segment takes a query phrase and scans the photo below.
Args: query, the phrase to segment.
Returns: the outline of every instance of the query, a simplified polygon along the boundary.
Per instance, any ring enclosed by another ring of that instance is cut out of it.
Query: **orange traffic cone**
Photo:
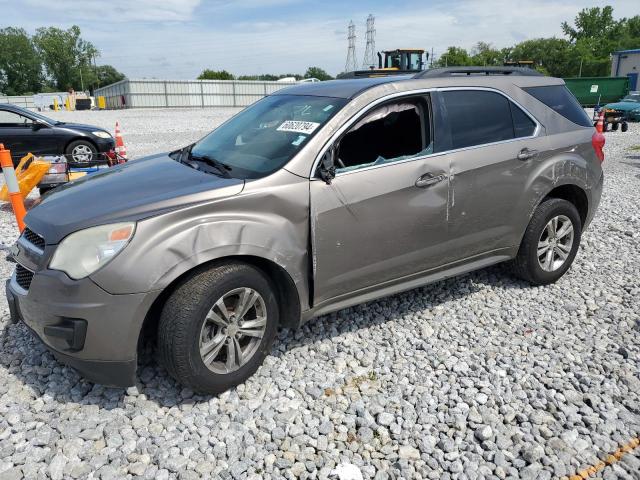
[[[116,122],[115,131],[115,139],[116,145],[115,150],[118,156],[126,159],[127,154],[123,139],[118,122]]]
[[[604,129],[604,110],[603,108],[600,112],[596,126],[596,131],[599,133],[603,133]]]
[[[21,233],[25,228],[24,219],[26,212],[24,205],[23,198],[19,186],[11,156],[10,151],[5,149],[3,144],[0,143],[0,166],[2,167],[9,196],[9,199],[16,218],[19,229]]]

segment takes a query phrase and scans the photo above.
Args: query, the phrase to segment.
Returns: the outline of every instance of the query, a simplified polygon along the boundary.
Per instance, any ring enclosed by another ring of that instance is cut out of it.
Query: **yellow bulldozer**
[[[388,50],[377,53],[378,59],[378,66],[371,65],[368,70],[361,70],[350,72],[346,72],[338,75],[338,78],[372,77],[392,75],[416,73],[425,69],[429,54],[423,49],[397,49],[393,50]]]

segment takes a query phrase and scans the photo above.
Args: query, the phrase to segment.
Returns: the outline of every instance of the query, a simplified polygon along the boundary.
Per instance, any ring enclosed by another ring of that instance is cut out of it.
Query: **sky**
[[[68,27],[74,24],[80,26],[83,38],[92,42],[102,54],[97,64],[110,64],[131,78],[194,79],[204,68],[225,69],[235,74],[302,73],[310,66],[319,66],[334,75],[344,70],[347,51],[347,25],[352,19],[356,26],[356,55],[358,62],[362,62],[365,48],[366,17],[372,13],[376,18],[376,51],[399,48],[423,48],[438,55],[451,45],[471,48],[479,41],[488,42],[499,49],[526,39],[550,36],[562,36],[561,21],[571,21],[582,8],[607,5],[601,2],[588,0],[536,1],[504,0],[315,0],[0,0],[0,29],[7,26],[22,27],[32,34],[40,26]],[[610,0],[617,18],[639,15],[638,0]]]

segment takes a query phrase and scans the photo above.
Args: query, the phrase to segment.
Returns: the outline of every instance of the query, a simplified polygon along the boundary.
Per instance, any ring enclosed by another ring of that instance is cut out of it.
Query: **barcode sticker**
[[[320,125],[320,123],[303,121],[296,121],[290,120],[282,123],[277,129],[279,131],[283,131],[300,133],[309,135],[314,132],[316,128]]]

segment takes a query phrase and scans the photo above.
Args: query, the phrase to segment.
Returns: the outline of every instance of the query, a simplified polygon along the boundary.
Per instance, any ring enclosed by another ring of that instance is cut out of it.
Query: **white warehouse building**
[[[220,106],[237,107],[244,107],[267,95],[292,84],[287,82],[220,80],[171,80],[149,79],[125,79],[116,83],[96,89],[94,93],[95,97],[105,96],[106,108],[111,109],[156,107],[216,107]]]
[[[613,52],[612,54],[611,77],[622,77],[627,76],[629,79],[629,87],[631,91],[640,90],[640,84],[638,78],[640,71],[640,49],[632,49]]]

